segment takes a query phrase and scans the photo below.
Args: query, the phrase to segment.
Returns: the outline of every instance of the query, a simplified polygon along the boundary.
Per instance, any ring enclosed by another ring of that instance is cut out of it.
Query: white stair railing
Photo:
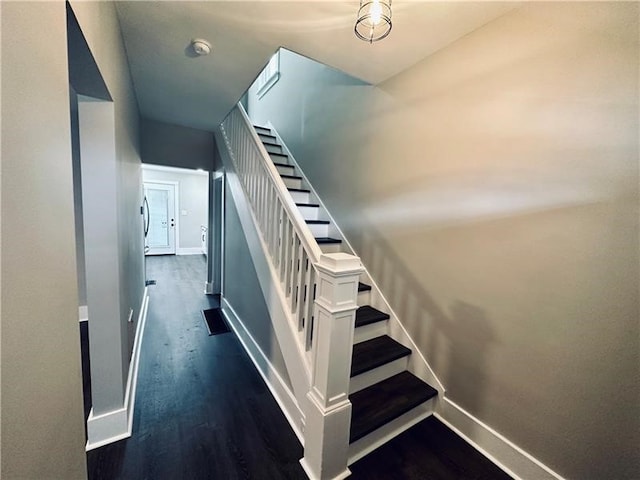
[[[280,285],[280,292],[286,299],[289,326],[297,332],[301,362],[305,363],[310,374],[308,389],[303,398],[296,395],[299,407],[305,414],[303,467],[311,479],[335,479],[348,477],[347,460],[351,406],[348,396],[358,280],[363,269],[359,258],[345,253],[323,254],[253,127],[242,106],[238,104],[222,123],[221,128],[235,172],[252,207],[254,220],[262,237],[265,252]]]

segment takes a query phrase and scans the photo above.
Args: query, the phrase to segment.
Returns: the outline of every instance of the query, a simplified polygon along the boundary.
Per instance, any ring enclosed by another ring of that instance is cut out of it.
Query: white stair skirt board
[[[348,464],[351,465],[395,437],[433,414],[434,406],[436,399],[432,398],[388,423],[362,438],[351,444],[349,448],[349,457]]]
[[[387,321],[374,322],[375,323],[356,328],[354,334],[354,344],[358,343],[378,337],[383,335],[388,334],[388,328]]]
[[[363,389],[387,379],[406,370],[407,369],[408,359],[407,357],[403,357],[373,369],[351,378],[350,385],[349,394],[352,394]]]
[[[79,321],[81,322],[88,321],[88,306],[86,305],[81,305],[78,310],[79,316]]]
[[[87,421],[87,430],[88,440],[85,448],[88,451],[131,436],[137,384],[140,355],[143,335],[147,317],[149,299],[147,286],[145,287],[141,304],[129,369],[123,407],[95,416],[92,408]]]
[[[302,433],[304,430],[304,415],[299,407],[293,394],[282,378],[244,325],[244,324],[228,301],[223,297],[221,300],[221,307],[223,315],[238,338],[275,399],[280,407],[302,445],[304,445],[304,438]]]
[[[565,480],[561,476],[525,451],[459,406],[446,397],[440,400],[438,408],[434,416],[463,438],[468,443],[516,480],[522,479],[549,480]]]
[[[198,254],[202,255],[202,248],[201,246],[199,247],[177,248],[176,251],[176,255],[198,255]]]

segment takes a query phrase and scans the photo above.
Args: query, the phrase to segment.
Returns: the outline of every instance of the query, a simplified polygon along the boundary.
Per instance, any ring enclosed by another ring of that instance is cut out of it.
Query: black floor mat
[[[231,332],[223,318],[221,312],[220,308],[215,308],[213,309],[203,310],[202,312],[210,335],[213,335]]]

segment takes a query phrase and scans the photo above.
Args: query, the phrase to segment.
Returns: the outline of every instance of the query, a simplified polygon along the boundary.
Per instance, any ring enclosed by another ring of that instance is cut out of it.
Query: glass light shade
[[[359,38],[370,43],[380,40],[388,36],[392,28],[391,15],[391,0],[360,0],[360,6],[354,29],[355,35]]]

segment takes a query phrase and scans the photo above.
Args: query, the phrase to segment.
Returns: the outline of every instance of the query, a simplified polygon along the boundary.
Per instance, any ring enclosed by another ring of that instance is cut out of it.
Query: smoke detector
[[[193,51],[199,56],[204,56],[208,55],[211,51],[211,44],[207,41],[203,39],[192,39],[191,44]]]

